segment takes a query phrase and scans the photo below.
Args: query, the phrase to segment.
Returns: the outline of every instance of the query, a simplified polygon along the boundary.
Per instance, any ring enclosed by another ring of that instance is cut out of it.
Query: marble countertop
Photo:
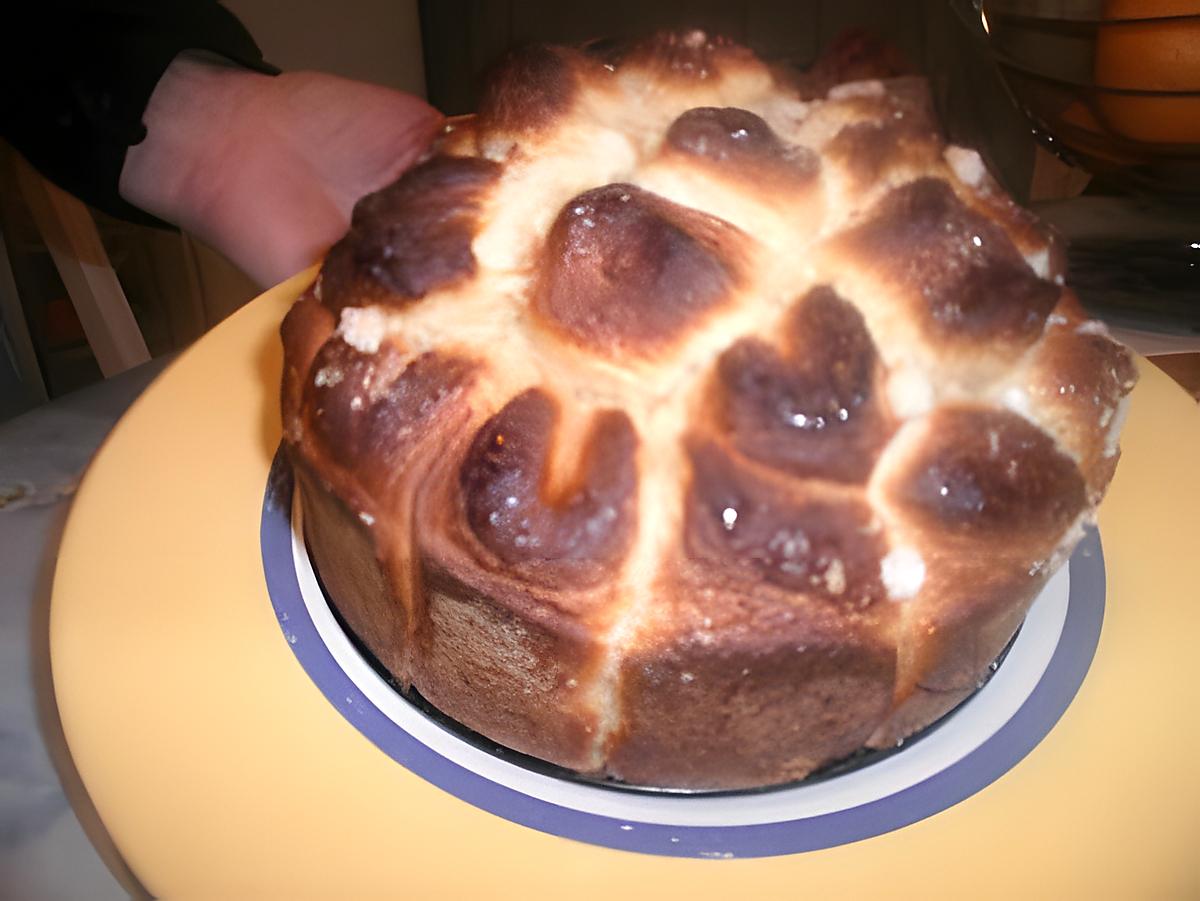
[[[71,762],[61,731],[51,683],[48,636],[50,589],[59,541],[73,492],[86,465],[121,414],[170,361],[165,357],[46,405],[0,425],[0,629],[0,897],[32,899],[122,899],[140,891],[111,847]]]

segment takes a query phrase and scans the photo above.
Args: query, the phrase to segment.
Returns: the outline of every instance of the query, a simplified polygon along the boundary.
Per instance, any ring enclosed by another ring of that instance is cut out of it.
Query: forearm
[[[213,0],[42,0],[38,4],[22,5],[8,20],[0,71],[9,90],[0,92],[0,135],[9,140],[42,174],[90,204],[116,216],[137,221],[153,221],[150,216],[118,194],[118,184],[128,149],[144,139],[143,113],[163,74],[183,50],[207,51],[253,71],[277,72],[265,62],[251,37],[229,11]]]
[[[159,218],[208,239],[215,228],[214,207],[221,192],[220,179],[231,176],[219,164],[228,157],[227,142],[234,139],[256,93],[261,93],[271,77],[236,67],[208,61],[186,53],[175,57],[154,89],[142,119],[147,129],[146,139],[129,148],[120,176],[119,193],[125,201]]]
[[[126,202],[184,228],[228,257],[261,284],[269,284],[312,263],[346,231],[354,201],[394,180],[422,154],[441,123],[439,115],[417,98],[378,86],[316,73],[288,73],[271,78],[184,54],[174,60],[153,91],[143,117],[147,132],[145,139],[128,150],[120,179],[120,194]]]
[[[217,249],[261,284],[271,284],[315,261],[346,230],[356,200],[390,183],[421,156],[440,127],[440,115],[417,97],[378,86],[312,72],[283,73],[266,64],[249,33],[215,0],[44,0],[30,9],[38,18],[0,53],[0,71],[6,83],[23,87],[0,93],[0,130],[48,179],[107,213],[134,221],[177,224]]]

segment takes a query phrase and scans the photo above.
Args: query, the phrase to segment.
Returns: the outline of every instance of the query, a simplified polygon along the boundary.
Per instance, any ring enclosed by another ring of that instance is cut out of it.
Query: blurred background
[[[631,37],[664,27],[698,27],[732,37],[771,60],[809,72],[814,88],[856,78],[924,73],[950,140],[977,148],[1008,191],[1059,228],[1071,242],[1071,280],[1092,312],[1123,328],[1157,336],[1166,348],[1194,346],[1200,323],[1200,0],[909,0],[890,4],[866,0],[696,0],[690,3],[620,0],[573,5],[549,0],[294,0],[285,7],[263,0],[226,0],[258,42],[267,60],[285,69],[318,69],[419,94],[450,115],[473,110],[482,74],[505,50],[523,43]],[[9,149],[0,143],[0,297],[5,315],[0,327],[0,420],[111,374],[88,340],[50,246],[56,240],[37,211],[48,202]],[[188,235],[123,223],[89,210],[102,246],[98,267],[111,266],[113,292],[126,300],[147,356],[156,357],[185,347],[259,292],[252,282],[224,259]]]

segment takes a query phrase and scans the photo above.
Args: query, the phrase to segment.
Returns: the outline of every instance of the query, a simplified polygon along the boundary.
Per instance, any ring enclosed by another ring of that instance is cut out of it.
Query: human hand
[[[156,87],[144,115],[148,138],[128,150],[120,182],[120,194],[130,203],[183,228],[217,249],[263,286],[272,285],[313,263],[346,231],[353,205],[359,198],[392,182],[421,155],[440,127],[442,116],[418,98],[386,88],[320,73],[287,73],[273,77],[182,56],[174,60]]]

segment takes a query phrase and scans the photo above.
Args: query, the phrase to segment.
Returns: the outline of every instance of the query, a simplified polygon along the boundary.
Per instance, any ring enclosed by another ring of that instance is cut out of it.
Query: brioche
[[[1064,287],[1064,255],[1051,234],[1005,196],[973,151],[945,145],[919,78],[848,83],[811,102],[749,50],[700,32],[668,33],[616,52],[538,46],[513,53],[490,77],[477,115],[451,122],[426,160],[355,207],[351,227],[282,324],[284,443],[296,471],[309,549],[331,599],[353,632],[395,677],[451,717],[502,745],[583,773],[651,786],[730,789],[790,782],[863,747],[890,747],[968,697],[1089,522],[1113,474],[1134,362]]]

